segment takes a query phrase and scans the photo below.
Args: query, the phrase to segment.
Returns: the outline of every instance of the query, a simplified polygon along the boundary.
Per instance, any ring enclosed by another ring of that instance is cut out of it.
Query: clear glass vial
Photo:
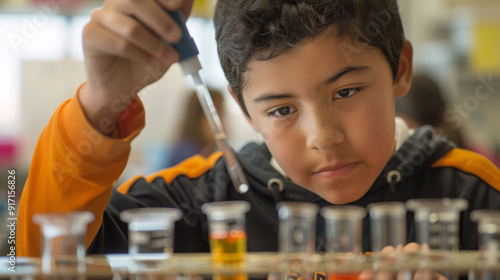
[[[471,211],[471,220],[478,223],[479,245],[479,249],[481,253],[482,269],[480,273],[480,278],[484,280],[500,280],[500,210],[496,209],[483,209]]]
[[[38,213],[33,216],[33,222],[40,226],[43,238],[42,260],[41,258],[42,272],[45,274],[80,274],[85,272],[86,267],[85,263],[86,247],[85,241],[88,224],[94,220],[94,215],[90,212],[83,211],[81,212],[53,213]]]
[[[327,256],[326,260],[331,268],[333,269],[327,272],[329,280],[354,280],[358,279],[359,271],[355,269],[362,251],[363,223],[363,219],[366,215],[366,210],[358,206],[328,206],[321,209],[321,213],[325,220],[327,246]],[[353,267],[352,271],[347,268],[349,266]]]
[[[164,269],[167,265],[168,261],[173,253],[174,236],[175,222],[181,218],[181,210],[173,208],[138,208],[123,211],[119,216],[123,221],[128,223],[129,254],[131,262],[130,271],[135,272],[150,270],[157,270]]]
[[[421,259],[420,263],[422,279],[432,279],[435,272],[428,269],[431,264],[438,264],[444,269],[438,272],[448,279],[458,279],[457,273],[450,268],[453,256],[459,250],[459,227],[460,213],[468,208],[468,203],[465,199],[453,198],[445,198],[443,199],[412,199],[407,201],[406,205],[408,210],[414,211],[416,227],[416,240],[421,246]]]
[[[399,267],[405,261],[403,249],[406,244],[406,234],[407,236],[406,221],[407,211],[404,202],[381,202],[368,205],[368,209],[370,218],[371,246],[373,261],[374,275],[376,279],[395,279],[398,275],[403,275],[411,273],[410,271],[398,271],[392,268]]]
[[[250,209],[250,204],[245,201],[225,201],[221,202],[213,202],[202,205],[202,211],[208,216],[209,236],[210,246],[213,263],[217,266],[222,266],[230,268],[237,268],[243,266],[246,260],[247,248],[246,219],[246,214]],[[214,280],[243,280],[247,279],[247,274],[237,274],[233,275],[214,275]]]

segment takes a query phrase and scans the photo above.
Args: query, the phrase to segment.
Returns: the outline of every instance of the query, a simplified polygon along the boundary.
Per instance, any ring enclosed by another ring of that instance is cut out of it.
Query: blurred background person
[[[181,121],[180,132],[172,147],[168,157],[166,167],[170,167],[179,163],[185,159],[198,154],[206,157],[217,150],[217,146],[208,121],[205,116],[195,91],[192,91],[189,95],[184,111],[184,114]],[[222,123],[224,123],[224,100],[221,92],[212,88],[209,91],[215,106],[219,114]]]
[[[435,80],[425,73],[415,73],[409,93],[401,98],[396,99],[396,114],[404,119],[410,128],[414,129],[424,125],[430,125],[434,127],[437,134],[445,137],[456,144],[459,148],[465,148],[466,146],[463,138],[463,134],[460,127],[454,129],[451,123],[444,121],[444,114],[448,106],[441,89]]]
[[[437,82],[432,77],[425,73],[421,72],[415,74],[412,80],[412,84],[408,94],[400,98],[396,99],[396,114],[404,119],[410,128],[414,129],[424,125],[432,125],[435,129],[435,133],[442,136],[455,143],[457,147],[474,151],[483,155],[493,162],[495,165],[500,166],[499,156],[494,151],[490,151],[487,147],[470,146],[464,138],[464,134],[462,130],[462,126],[454,127],[452,123],[446,121],[444,115],[450,106],[449,106],[444,94]]]

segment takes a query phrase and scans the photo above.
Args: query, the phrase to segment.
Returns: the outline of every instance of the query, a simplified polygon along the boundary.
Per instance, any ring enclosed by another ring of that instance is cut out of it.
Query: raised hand
[[[194,0],[107,0],[101,8],[93,11],[90,22],[83,29],[83,45],[87,78],[87,82],[80,90],[79,98],[87,118],[93,126],[105,134],[112,133],[102,127],[103,119],[114,124],[132,100],[142,88],[158,80],[167,70],[174,63],[179,59],[179,53],[168,44],[177,42],[182,36],[181,30],[175,22],[164,10],[177,10],[181,9],[187,18]]]

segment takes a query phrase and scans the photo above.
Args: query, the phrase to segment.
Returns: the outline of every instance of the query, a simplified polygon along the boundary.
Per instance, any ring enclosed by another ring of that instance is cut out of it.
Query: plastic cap
[[[239,216],[244,216],[245,213],[249,211],[250,207],[249,203],[245,201],[225,201],[221,202],[217,202],[207,203],[203,204],[201,208],[203,213],[204,213],[212,219],[217,220],[221,220],[238,217]]]

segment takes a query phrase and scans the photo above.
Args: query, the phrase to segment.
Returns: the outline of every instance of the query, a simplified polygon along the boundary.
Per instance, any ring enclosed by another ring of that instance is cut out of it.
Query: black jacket
[[[207,220],[200,208],[203,203],[215,201],[234,200],[247,200],[251,205],[251,209],[247,214],[248,252],[277,251],[278,221],[276,206],[277,201],[296,201],[316,203],[321,207],[331,204],[315,194],[287,180],[270,165],[271,154],[264,144],[249,143],[240,150],[238,157],[250,184],[250,190],[245,194],[240,194],[235,191],[221,157],[207,172],[194,177],[183,174],[176,175],[173,179],[168,176],[160,175],[149,182],[143,177],[132,183],[126,195],[114,190],[110,201],[106,209],[101,227],[88,250],[89,253],[126,253],[128,249],[127,240],[127,225],[120,220],[119,213],[126,209],[141,207],[175,207],[182,210],[183,218],[176,223],[174,252],[209,252]],[[426,126],[419,129],[408,139],[392,157],[367,193],[360,199],[350,204],[366,207],[370,203],[386,201],[406,201],[412,198],[465,198],[469,204],[468,210],[461,213],[459,240],[460,249],[477,249],[477,227],[469,218],[470,212],[475,209],[488,208],[500,208],[500,173],[489,161],[475,154],[455,148],[453,144],[440,137],[435,137],[431,127]],[[324,220],[318,214],[317,223],[317,251],[325,251],[325,243]],[[407,217],[408,242],[415,241],[415,225],[412,212],[408,212]],[[371,251],[368,216],[364,220],[363,251]],[[276,187],[274,194],[270,189],[282,183],[284,187],[281,192]],[[401,175],[388,178],[388,174]],[[168,174],[169,169],[161,173]]]

